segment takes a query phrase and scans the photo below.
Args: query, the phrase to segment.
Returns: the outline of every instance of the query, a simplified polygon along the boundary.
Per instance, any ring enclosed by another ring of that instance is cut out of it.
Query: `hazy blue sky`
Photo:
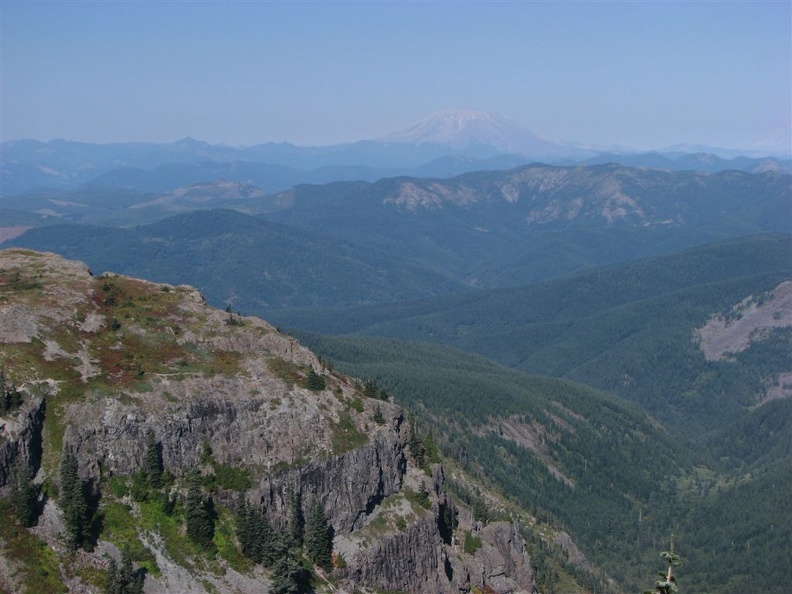
[[[437,110],[455,107],[497,112],[548,138],[653,149],[680,142],[746,148],[768,141],[788,147],[792,104],[792,14],[790,2],[289,2],[1,2],[2,138],[62,138],[99,142],[138,140],[170,141],[189,136],[215,143],[244,144],[286,140],[299,144],[326,144],[376,137],[404,127]]]

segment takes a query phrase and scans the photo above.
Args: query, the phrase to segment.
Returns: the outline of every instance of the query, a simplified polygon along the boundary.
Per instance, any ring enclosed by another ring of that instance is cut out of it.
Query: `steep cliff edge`
[[[519,530],[509,524],[474,525],[445,493],[441,466],[418,469],[406,449],[410,428],[400,408],[390,402],[366,398],[359,383],[328,368],[308,350],[259,319],[210,308],[193,288],[157,284],[120,276],[93,277],[86,266],[53,255],[20,250],[0,251],[0,367],[24,395],[20,408],[0,414],[0,494],[8,495],[14,469],[25,467],[40,487],[38,527],[0,535],[0,586],[15,591],[28,590],[26,567],[47,557],[54,584],[68,584],[70,591],[99,592],[112,572],[108,559],[120,560],[123,547],[131,550],[138,576],[145,572],[144,592],[192,591],[255,592],[276,591],[276,569],[265,571],[242,555],[230,517],[244,506],[259,511],[274,529],[294,530],[294,514],[307,518],[313,505],[322,507],[333,532],[334,569],[328,572],[313,566],[315,577],[304,589],[347,591],[358,589],[400,590],[406,592],[455,592],[487,587],[496,592],[534,592],[532,563]],[[64,535],[70,516],[64,513],[64,452],[76,457],[78,476],[95,518],[80,554],[70,553]],[[204,498],[214,506],[215,539],[201,550],[185,539],[192,476],[198,478]],[[460,528],[476,531],[480,544],[467,552],[447,519],[462,517]],[[140,481],[151,479],[152,450],[157,453],[165,478],[141,495]],[[30,536],[45,544],[32,560],[17,550],[17,539]],[[310,568],[309,556],[297,560]]]

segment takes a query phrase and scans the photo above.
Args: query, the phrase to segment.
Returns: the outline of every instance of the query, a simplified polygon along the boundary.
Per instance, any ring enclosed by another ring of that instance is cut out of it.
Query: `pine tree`
[[[375,410],[372,418],[374,422],[380,425],[385,423],[385,420],[382,414],[381,409],[379,405],[375,406]]]
[[[83,484],[79,477],[77,459],[71,451],[66,450],[61,461],[60,478],[60,504],[63,511],[67,534],[67,544],[73,551],[85,543],[87,535],[89,522],[89,508]]]
[[[31,527],[36,524],[38,513],[38,490],[34,484],[28,468],[26,464],[20,462],[15,465],[12,475],[11,486],[11,501],[14,514],[21,525],[25,527]]]
[[[9,383],[4,371],[0,367],[0,414],[5,414],[19,407],[22,403],[22,395],[13,384]]]
[[[120,594],[120,589],[119,572],[117,564],[114,558],[110,557],[105,590],[105,594]]]
[[[241,551],[246,557],[253,559],[252,548],[253,540],[252,512],[251,508],[247,504],[246,500],[243,499],[241,504],[235,514],[235,523],[236,535]]]
[[[647,591],[643,594],[672,594],[678,592],[675,576],[673,574],[673,569],[682,565],[680,556],[674,553],[673,544],[673,538],[672,538],[670,550],[661,552],[660,555],[667,563],[667,568],[665,573],[659,573],[660,579],[656,581],[654,590]]]
[[[440,504],[438,518],[437,517],[438,530],[443,540],[447,544],[451,544],[454,530],[458,527],[458,516],[456,508],[446,495],[446,501]]]
[[[414,422],[413,422],[411,426],[410,434],[408,442],[408,445],[410,452],[415,460],[418,467],[423,468],[425,464],[425,454],[423,444]]]
[[[292,538],[288,531],[270,531],[268,547],[265,553],[262,563],[266,568],[274,568],[278,560],[290,554]]]
[[[128,544],[122,550],[122,558],[121,567],[119,568],[114,558],[110,559],[105,590],[105,594],[142,594],[145,575],[141,572],[134,572],[131,554]]]
[[[213,541],[214,531],[214,520],[211,512],[212,506],[211,501],[203,497],[200,482],[200,476],[196,473],[191,476],[185,504],[185,511],[187,527],[187,533],[191,540],[204,549],[210,549],[214,547]]]
[[[324,378],[311,369],[306,379],[305,384],[306,388],[312,391],[323,391],[326,387],[326,383]]]
[[[130,550],[127,544],[122,550],[122,557],[120,570],[118,572],[118,590],[119,594],[127,594],[133,582],[133,565]]]
[[[289,507],[290,511],[289,520],[289,530],[294,546],[299,548],[303,545],[304,527],[305,522],[302,507],[300,493],[293,488],[289,491]]]
[[[143,469],[147,477],[150,486],[158,490],[162,485],[162,477],[164,470],[161,445],[156,440],[153,431],[149,431],[147,435],[147,446],[144,460]]]
[[[368,379],[365,383],[363,393],[365,397],[370,398],[378,398],[379,394],[376,382],[374,380]]]
[[[273,566],[271,588],[270,592],[273,594],[299,594],[301,590],[301,586],[303,569],[290,551],[286,555],[279,557]]]
[[[489,520],[489,511],[487,507],[486,503],[483,498],[477,497],[473,504],[473,517],[475,521],[480,522],[486,525]]]
[[[134,576],[133,581],[131,585],[129,590],[129,594],[144,594],[144,587],[145,573],[138,571]]]
[[[310,509],[305,534],[305,544],[308,557],[317,565],[326,571],[332,571],[332,533],[323,507],[320,502],[316,501],[312,505]]]
[[[6,378],[5,373],[1,367],[0,370],[0,414],[4,414],[10,410],[10,402],[8,396],[8,392],[6,386]]]
[[[252,524],[253,530],[253,550],[254,558],[258,563],[262,563],[266,566],[271,566],[274,561],[273,540],[273,531],[269,523],[263,513],[258,510],[253,510]]]

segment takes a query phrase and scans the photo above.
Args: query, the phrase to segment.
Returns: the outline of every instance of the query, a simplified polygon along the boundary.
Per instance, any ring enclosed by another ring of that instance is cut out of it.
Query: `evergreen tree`
[[[144,470],[142,470],[133,474],[130,487],[130,494],[133,500],[137,502],[144,502],[149,500],[150,492],[150,486],[147,475]]]
[[[304,580],[303,569],[290,550],[286,554],[278,558],[273,567],[271,588],[270,592],[273,594],[299,594],[302,589],[301,585]]]
[[[185,505],[185,512],[187,527],[187,533],[191,540],[204,549],[210,549],[214,547],[213,541],[214,531],[214,520],[212,512],[212,504],[210,499],[204,498],[201,488],[200,475],[194,473],[190,479]]]
[[[260,563],[270,567],[274,561],[273,548],[273,532],[264,514],[244,501],[236,513],[236,533],[242,553],[256,563]]]
[[[267,548],[262,562],[265,567],[273,569],[278,560],[290,554],[292,538],[288,531],[270,531],[268,550]]]
[[[21,525],[25,527],[30,527],[36,524],[38,513],[38,490],[34,484],[28,468],[26,464],[20,462],[15,465],[12,475],[11,486],[11,498],[12,508],[15,516]]]
[[[378,398],[379,394],[376,382],[374,380],[368,379],[365,383],[363,393],[365,397],[370,398]]]
[[[143,469],[146,475],[150,486],[156,489],[162,487],[164,467],[161,444],[156,441],[153,431],[149,431],[147,435],[147,446],[143,465]]]
[[[381,409],[379,405],[377,405],[374,412],[373,417],[373,421],[378,424],[384,424],[385,420],[382,414]]]
[[[454,530],[458,527],[458,514],[456,509],[452,502],[446,497],[446,501],[440,504],[438,518],[437,517],[438,530],[443,540],[447,544],[451,544]]]
[[[326,387],[326,383],[324,378],[311,369],[306,379],[305,384],[306,388],[312,391],[323,391]]]
[[[673,574],[673,569],[682,565],[681,558],[673,551],[673,538],[670,550],[661,552],[660,555],[667,563],[667,568],[665,573],[659,573],[660,579],[656,581],[654,590],[647,591],[643,594],[672,594],[678,592],[675,576]]]
[[[252,509],[248,506],[247,501],[243,499],[235,514],[235,522],[236,536],[242,553],[247,557],[254,560],[252,555],[253,533],[253,529],[251,519],[251,515]]]
[[[127,594],[133,582],[133,564],[128,544],[122,550],[122,557],[120,570],[118,572],[118,594]]]
[[[273,531],[263,512],[254,509],[254,514],[252,519],[252,523],[254,538],[254,557],[256,561],[270,567],[274,562],[275,558],[273,540]]]
[[[332,571],[332,529],[329,524],[322,505],[318,500],[311,505],[305,532],[305,544],[308,557],[317,565],[326,571]]]
[[[425,460],[429,463],[439,463],[439,451],[435,442],[431,431],[429,431],[426,436],[422,439],[421,444],[423,448]]]
[[[8,382],[5,372],[0,367],[0,414],[5,414],[19,407],[22,403],[22,395],[13,384]]]
[[[78,466],[76,457],[71,451],[66,450],[61,461],[60,476],[60,504],[63,511],[67,534],[67,544],[73,551],[85,543],[88,531],[89,521],[89,507],[84,486],[78,475]]]
[[[408,447],[418,467],[423,468],[425,464],[425,458],[423,444],[414,422],[412,422],[408,443]]]
[[[119,594],[120,590],[119,572],[117,564],[114,558],[110,557],[105,590],[105,594]]]
[[[129,590],[129,594],[144,594],[144,585],[145,575],[142,571],[137,571],[134,575],[133,581]]]
[[[489,520],[489,511],[487,507],[486,503],[482,497],[477,497],[473,504],[473,516],[474,520],[482,523],[486,525]]]
[[[121,567],[119,568],[115,560],[111,557],[108,572],[105,591],[106,594],[142,594],[145,575],[141,572],[134,572],[131,554],[128,544],[122,550],[122,558]]]
[[[294,546],[299,548],[303,545],[304,527],[305,522],[302,509],[302,505],[300,493],[293,487],[289,493],[289,530]]]

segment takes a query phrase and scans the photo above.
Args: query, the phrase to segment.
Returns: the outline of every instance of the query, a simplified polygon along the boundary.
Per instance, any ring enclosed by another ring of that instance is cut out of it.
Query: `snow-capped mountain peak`
[[[499,151],[524,154],[553,154],[559,151],[560,145],[543,140],[518,124],[496,113],[483,112],[466,109],[449,109],[436,112],[406,128],[383,137],[379,141],[408,144],[436,144],[445,145],[458,150],[478,145],[491,147]]]

